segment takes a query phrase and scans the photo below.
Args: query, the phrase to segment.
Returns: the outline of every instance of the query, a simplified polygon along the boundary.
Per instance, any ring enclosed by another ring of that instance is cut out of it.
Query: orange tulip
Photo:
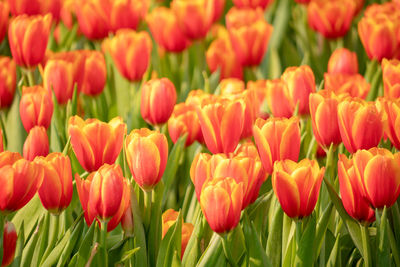
[[[272,114],[276,117],[283,117],[290,118],[294,112],[295,106],[291,97],[289,91],[287,84],[280,79],[276,79],[274,80],[270,80],[266,81],[266,99],[270,110]]]
[[[104,56],[101,52],[93,50],[87,50],[83,52],[85,58],[84,62],[84,70],[83,81],[81,89],[82,93],[93,96],[100,94],[103,90],[106,83],[107,75],[106,63]]]
[[[152,42],[148,32],[137,32],[125,29],[117,31],[116,35],[109,41],[109,51],[120,73],[127,79],[131,81],[136,81],[142,79],[143,74],[145,73],[148,67],[150,59],[152,47]]]
[[[300,143],[301,139],[300,134],[299,120],[296,116],[289,119],[283,118],[271,118],[267,120],[264,120],[260,118],[256,120],[253,130],[254,137],[263,167],[268,174],[272,173],[275,161],[290,159],[294,161],[298,160],[300,149]]]
[[[240,139],[243,129],[244,124],[245,104],[243,100],[237,100],[231,101],[223,99],[213,103],[205,103],[201,108],[197,105],[196,110],[199,119],[201,128],[204,139],[208,149],[213,153],[229,153],[234,151]]]
[[[328,64],[328,73],[335,74],[335,73],[353,75],[358,73],[358,65],[357,54],[345,48],[339,48],[334,51],[330,57]]]
[[[0,43],[2,42],[7,32],[9,16],[9,6],[7,2],[0,2]]]
[[[136,30],[140,22],[145,16],[147,12],[150,2],[149,0],[120,0],[112,2],[112,7],[110,15],[110,29],[115,32],[120,29],[128,28]]]
[[[13,261],[14,259],[17,241],[18,236],[17,235],[15,227],[12,222],[8,221],[6,221],[4,225],[3,238],[2,244],[3,250],[3,259],[2,257],[1,267],[5,266],[9,266]]]
[[[158,183],[161,179],[165,169],[168,157],[168,143],[165,135],[155,131],[152,131],[146,128],[133,130],[126,138],[125,143],[125,149],[127,161],[133,178],[140,187],[145,190],[152,190]]]
[[[352,97],[356,97],[364,99],[366,98],[370,90],[370,85],[365,79],[362,75],[358,74],[352,75],[343,74],[339,73],[336,74],[324,73],[325,89],[332,91],[337,95],[343,94],[347,94]]]
[[[239,9],[234,7],[229,10],[226,16],[226,23],[229,34],[234,50],[239,61],[244,66],[258,66],[261,62],[267,50],[268,45],[273,29],[273,27],[265,21],[262,10],[260,9]]]
[[[286,215],[292,218],[303,218],[309,216],[313,211],[317,202],[321,184],[325,171],[325,167],[319,168],[317,160],[304,159],[297,163],[288,159],[287,160],[274,162],[274,171],[272,177],[272,185],[275,193],[280,203],[282,208]]]
[[[210,0],[198,0],[194,1],[188,0],[173,0],[171,3],[171,10],[175,13],[179,26],[183,32],[188,38],[193,39],[200,39],[205,37],[209,30],[212,24],[214,17],[214,1]]]
[[[295,105],[299,104],[298,110],[299,115],[309,114],[309,95],[317,90],[316,88],[314,75],[310,67],[305,65],[298,67],[290,67],[285,70],[281,77],[282,81],[286,83],[290,97]]]
[[[389,138],[391,142],[396,148],[400,150],[400,101],[396,100],[384,100],[383,104],[385,113],[387,117],[387,121],[385,129],[385,133]]]
[[[84,169],[90,172],[98,170],[104,163],[113,164],[117,158],[122,148],[124,135],[126,134],[126,126],[123,122],[122,118],[118,117],[114,118],[108,123],[102,122],[96,119],[88,119],[84,121],[78,116],[74,116],[69,119],[69,124],[68,131],[71,138],[71,144],[77,158]]]
[[[148,15],[146,20],[150,29],[151,33],[158,45],[164,49],[169,52],[181,52],[187,48],[190,44],[189,38],[187,38],[179,27],[177,19],[175,15],[172,10],[165,7],[157,7]]]
[[[236,183],[234,179],[229,177],[222,177],[220,178],[216,178],[205,183],[202,189],[200,199],[200,203],[202,211],[210,226],[213,231],[219,233],[225,233],[235,228],[239,222],[240,218],[244,192],[242,183]]]
[[[295,0],[296,3],[297,1],[297,3],[306,5],[312,0]]]
[[[7,57],[0,56],[0,108],[2,108],[9,107],[12,103],[14,97],[16,85],[16,64],[11,58]]]
[[[109,24],[110,18],[109,14],[112,7],[111,2],[106,0],[83,0],[76,3],[75,10],[77,19],[79,24],[79,28],[82,33],[89,39],[95,40],[100,39],[107,37],[110,30],[110,26]]]
[[[54,90],[54,93],[56,97],[59,104],[67,104],[68,100],[72,98],[74,89],[74,64],[63,60],[55,60],[49,60],[46,64],[43,77],[44,83],[44,89],[45,87],[51,96]]]
[[[233,0],[234,5],[239,8],[254,8],[252,9],[260,8],[265,9],[274,1],[272,0]]]
[[[215,0],[213,1],[214,5],[214,10],[212,22],[214,23],[218,21],[221,17],[224,12],[225,4],[225,0]]]
[[[400,96],[400,61],[396,59],[391,60],[383,59],[382,64],[382,72],[384,87],[384,96],[388,98],[399,98]]]
[[[26,14],[29,15],[44,15],[51,12],[53,18],[58,21],[60,16],[60,12],[62,1],[60,0],[8,0],[10,7],[12,15],[15,16]]]
[[[42,126],[47,129],[50,125],[53,112],[53,104],[51,96],[46,89],[41,86],[34,86],[32,87],[23,87],[19,108],[21,120],[24,127],[27,132],[35,126]]]
[[[73,192],[71,165],[69,158],[58,152],[54,152],[45,157],[41,157],[36,160],[43,168],[44,172],[44,177],[42,185],[38,191],[39,197],[44,208],[45,208],[52,213],[59,214],[68,207],[71,201]]]
[[[381,148],[375,148],[375,147],[368,150],[360,150],[356,152],[351,160],[349,160],[342,154],[340,158],[339,164],[342,174],[347,176],[356,175],[353,182],[359,189],[362,196],[375,208],[381,209],[385,206],[388,207],[392,206],[396,201],[400,193],[400,153],[392,154],[389,150]]]
[[[23,148],[23,154],[24,158],[30,161],[32,161],[38,156],[47,156],[49,152],[49,142],[46,130],[44,127],[40,126],[34,126],[29,132],[29,133],[25,141]]]
[[[167,78],[162,78],[160,79],[153,79],[147,82],[142,86],[141,93],[141,114],[144,120],[153,125],[158,125],[167,122],[173,111],[177,96],[175,87],[173,83]]]
[[[311,117],[313,130],[316,141],[317,140],[318,144],[325,148],[329,148],[332,143],[336,145],[341,143],[340,132],[338,123],[337,112],[337,108],[339,101],[338,97],[331,91],[323,90],[316,93],[312,93],[309,98],[310,110]]]
[[[44,16],[33,16],[29,17],[25,15],[18,16],[12,20],[9,26],[8,33],[9,43],[12,55],[17,65],[25,67],[33,67],[40,63],[44,58],[48,40],[49,39],[50,29],[52,17],[49,14]]]
[[[356,10],[356,3],[352,0],[337,0],[333,1],[315,0],[311,0],[307,8],[308,22],[311,28],[323,35],[326,38],[337,38],[345,36],[349,29]]]
[[[224,96],[234,95],[242,93],[245,91],[245,85],[244,81],[241,80],[236,78],[228,78],[220,81],[219,85],[220,89],[220,94]]]
[[[28,161],[24,159],[17,153],[7,151],[0,153],[0,171],[2,174],[0,177],[0,184],[3,184],[0,188],[0,211],[6,214],[20,209],[26,205],[33,197],[41,186],[43,179],[43,168],[36,163]]]

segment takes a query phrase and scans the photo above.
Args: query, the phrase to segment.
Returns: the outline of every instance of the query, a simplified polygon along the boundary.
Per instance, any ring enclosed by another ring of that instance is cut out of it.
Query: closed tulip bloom
[[[35,126],[42,126],[47,129],[50,125],[53,112],[53,104],[51,96],[48,91],[41,86],[34,86],[32,87],[23,87],[22,94],[19,107],[20,115],[22,123],[26,131],[28,132]]]
[[[299,156],[301,139],[300,134],[299,120],[296,116],[289,119],[283,118],[271,118],[267,120],[264,120],[260,118],[256,120],[253,130],[254,138],[261,161],[265,170],[268,174],[272,173],[274,164],[276,161],[288,159],[295,161],[297,161]]]
[[[214,0],[214,12],[212,22],[214,23],[218,21],[221,17],[224,12],[225,4],[225,0]]]
[[[258,66],[261,62],[267,50],[270,37],[272,36],[273,27],[265,21],[262,10],[260,9],[249,9],[251,8],[239,9],[234,7],[229,10],[226,16],[226,23],[229,34],[234,50],[239,61],[244,66]]]
[[[112,8],[110,14],[110,26],[111,30],[115,32],[120,29],[127,28],[136,30],[140,22],[145,16],[147,12],[150,2],[149,0],[121,0],[112,2]]]
[[[309,66],[304,65],[299,67],[290,67],[285,70],[281,77],[282,80],[287,86],[290,97],[295,105],[295,107],[298,103],[298,112],[300,115],[309,114],[309,95],[316,91],[315,79],[313,72]]]
[[[4,215],[18,210],[25,206],[33,197],[41,186],[43,179],[43,168],[36,163],[24,159],[17,153],[5,151],[5,152],[0,153],[0,174],[0,182],[2,185],[0,188],[0,210]]]
[[[109,13],[112,7],[110,1],[104,0],[85,0],[79,1],[79,5],[76,3],[75,9],[76,15],[78,22],[80,31],[85,35],[88,39],[95,40],[101,39],[107,37],[110,30],[110,22]]]
[[[234,5],[239,8],[252,8],[254,9],[259,7],[263,9],[267,8],[273,1],[274,0],[233,0]]]
[[[378,145],[383,135],[383,128],[382,115],[378,111],[374,103],[368,103],[359,99],[347,99],[338,104],[338,120],[341,137],[344,145],[349,152],[353,153],[360,149],[368,149]]]
[[[163,78],[159,79],[153,79],[147,82],[142,86],[141,93],[141,114],[144,120],[153,125],[158,125],[167,122],[173,111],[175,103],[177,98],[176,91],[174,84],[167,78]]]
[[[146,18],[149,27],[152,35],[158,45],[167,51],[176,53],[184,51],[190,44],[190,40],[185,36],[183,32],[179,27],[177,19],[175,15],[172,10],[165,7],[156,7]]]
[[[128,207],[126,210],[123,215],[121,219],[121,226],[123,230],[125,235],[130,236],[134,236],[134,218],[132,212],[131,203],[130,201]],[[130,186],[129,189],[129,190],[133,190]]]
[[[0,153],[4,151],[4,143],[3,136],[3,132],[0,128]]]
[[[74,88],[74,68],[73,63],[68,62],[63,60],[49,60],[46,64],[43,77],[44,82],[44,86],[51,96],[54,93],[56,97],[59,104],[66,104],[70,98],[72,99]]]
[[[371,207],[369,201],[365,197],[365,193],[363,184],[362,180],[360,180],[355,167],[353,165],[353,161],[348,159],[344,154],[340,154],[338,164],[338,174],[340,186],[340,194],[342,199],[343,205],[348,214],[358,221],[373,222],[375,219],[375,212]]]
[[[228,78],[220,81],[219,85],[220,89],[220,94],[224,96],[234,95],[239,94],[245,91],[245,84],[243,80],[234,78]]]
[[[328,73],[334,74],[337,73],[353,75],[358,73],[358,65],[357,54],[345,48],[339,48],[334,51],[330,57],[328,64]]]
[[[266,81],[266,99],[270,110],[274,117],[283,117],[288,118],[292,117],[294,112],[295,106],[291,97],[289,91],[287,84],[280,79],[276,79],[274,80],[270,80]]]
[[[356,10],[356,3],[352,0],[338,0],[332,1],[316,0],[312,0],[309,4],[307,9],[308,21],[310,27],[321,34],[326,38],[337,38],[345,36],[349,29]]]
[[[274,171],[272,175],[272,185],[275,193],[280,203],[282,208],[286,215],[292,218],[298,218],[300,219],[309,216],[314,210],[319,194],[321,184],[325,171],[324,167],[320,168],[317,161],[308,159],[304,159],[297,163],[288,159],[283,161],[279,161],[274,164]]]
[[[23,154],[24,158],[30,161],[33,161],[36,157],[41,156],[47,156],[49,152],[49,141],[46,130],[44,127],[40,126],[36,126],[31,129],[30,130],[26,139],[24,143],[23,150]]]
[[[12,15],[15,16],[26,14],[27,15],[44,15],[51,12],[53,18],[57,21],[59,20],[62,1],[60,0],[8,0],[10,7]]]
[[[124,135],[126,134],[126,124],[124,124],[122,118],[118,117],[114,118],[108,123],[102,122],[96,119],[87,119],[85,121],[78,116],[74,116],[69,119],[69,124],[68,131],[71,138],[71,145],[79,162],[86,171],[91,172],[99,169],[104,163],[113,164],[117,158],[122,148]]]
[[[9,6],[7,2],[0,2],[0,43],[2,42],[7,32],[9,16]]]
[[[400,96],[400,61],[396,59],[389,60],[385,59],[383,59],[382,64],[382,72],[384,87],[384,96],[387,98],[399,98]]]
[[[38,158],[36,161],[43,167],[44,175],[43,182],[38,192],[43,207],[53,214],[59,214],[68,207],[71,201],[73,192],[71,165],[69,158],[58,152],[54,152],[44,157]]]
[[[243,100],[236,100],[232,101],[226,100],[221,100],[213,103],[205,104],[201,107],[196,107],[197,114],[199,118],[202,133],[207,147],[211,153],[232,153],[236,148],[242,134],[244,124],[245,104]]]
[[[337,112],[337,108],[339,101],[338,97],[332,92],[327,90],[323,90],[316,93],[312,93],[309,100],[311,117],[313,130],[314,135],[319,145],[325,148],[329,148],[331,144],[337,145],[341,143],[340,132],[338,123]]]
[[[179,26],[185,35],[190,39],[200,39],[205,37],[211,27],[214,17],[214,1],[210,0],[173,0],[171,3],[171,10],[175,13]]]
[[[140,187],[145,190],[152,190],[158,183],[161,179],[165,169],[168,157],[168,143],[165,135],[156,131],[152,131],[146,128],[133,130],[126,138],[125,143],[125,149],[127,161],[133,178]]]
[[[391,142],[399,151],[400,149],[400,104],[399,100],[384,100],[383,105],[384,111],[387,117],[385,131],[386,137],[387,135]]]
[[[40,63],[44,58],[49,37],[52,17],[49,14],[44,16],[33,16],[29,17],[25,15],[18,16],[12,20],[9,26],[8,33],[9,43],[12,55],[17,65],[24,67],[33,67]]]
[[[233,178],[227,177],[213,179],[204,184],[201,194],[200,201],[200,205],[203,213],[208,222],[209,225],[212,230],[217,233],[223,233],[228,232],[236,227],[239,222],[240,218],[244,192],[242,183],[237,183]]]
[[[0,108],[5,108],[10,106],[11,105],[14,98],[15,91],[16,87],[16,64],[11,58],[7,57],[0,56]]]
[[[109,42],[109,51],[118,70],[127,80],[134,81],[141,80],[148,67],[150,59],[152,47],[152,42],[148,32],[137,32],[125,29],[126,30],[119,30],[113,38]]]
[[[80,88],[82,93],[93,96],[97,95],[102,93],[106,82],[107,77],[107,73],[106,64],[104,56],[101,52],[93,50],[87,50],[83,52],[84,54],[85,60],[83,80],[82,87]]]
[[[8,221],[6,221],[4,225],[3,238],[3,245],[2,243],[3,251],[3,256],[1,264],[2,267],[4,266],[8,266],[12,263],[14,259],[17,241],[17,235],[15,227],[12,222]]]
[[[336,74],[324,73],[325,89],[332,91],[337,95],[343,94],[347,94],[351,96],[351,97],[355,97],[365,99],[369,93],[371,85],[368,83],[362,75],[358,74],[351,75],[338,73]]]
[[[295,0],[296,3],[297,1],[297,3],[306,5],[312,0]]]

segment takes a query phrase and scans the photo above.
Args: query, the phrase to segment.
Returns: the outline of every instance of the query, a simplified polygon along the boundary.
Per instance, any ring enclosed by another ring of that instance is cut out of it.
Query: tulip
[[[4,151],[4,145],[3,142],[4,144],[3,137],[3,132],[1,128],[0,131],[0,153]]]
[[[148,32],[136,32],[132,30],[123,29],[118,31],[114,37],[109,42],[109,51],[118,70],[127,80],[134,81],[141,80],[148,67],[150,59],[152,47],[152,42]]]
[[[66,104],[70,98],[72,99],[74,88],[74,64],[63,60],[49,60],[45,66],[43,80],[44,78],[44,86],[51,96],[54,93],[56,97],[59,104]]]
[[[0,153],[0,174],[0,184],[3,184],[0,188],[0,210],[4,215],[18,210],[25,206],[33,197],[41,186],[43,179],[43,168],[36,163],[28,161],[24,159],[17,153],[7,151]]]
[[[53,18],[58,21],[60,16],[60,12],[62,1],[60,0],[8,0],[10,7],[12,15],[15,16],[26,14],[27,15],[44,15],[51,12]]]
[[[214,17],[214,1],[210,0],[197,0],[193,1],[185,0],[173,0],[171,3],[171,10],[175,13],[179,26],[183,32],[188,38],[193,39],[201,39],[205,37],[209,30],[212,24]]]
[[[19,107],[20,115],[22,123],[26,131],[28,132],[35,126],[42,126],[47,129],[50,125],[53,112],[53,104],[51,96],[46,89],[41,86],[34,86],[32,87],[23,87],[22,94]]]
[[[347,94],[351,96],[351,97],[355,97],[365,99],[370,91],[370,85],[365,79],[362,75],[358,74],[353,75],[341,74],[338,73],[336,74],[325,73],[324,76],[325,85],[325,89],[332,91],[338,95],[343,94]]]
[[[280,79],[276,79],[274,80],[270,80],[266,81],[266,99],[270,110],[272,114],[276,117],[282,117],[289,118],[293,115],[295,106],[289,92],[287,84]]]
[[[226,23],[229,34],[234,50],[239,61],[244,66],[258,66],[261,62],[267,50],[268,45],[273,29],[273,27],[265,21],[262,10],[260,9],[252,10],[254,9],[238,9],[234,7],[229,10],[226,16]]]
[[[297,1],[297,3],[306,5],[312,0],[295,0],[296,3]]]
[[[34,126],[29,132],[24,144],[23,149],[23,154],[24,158],[30,161],[33,161],[36,157],[41,156],[47,156],[49,152],[49,142],[46,130],[44,127],[40,126]]]
[[[233,0],[234,5],[239,8],[254,8],[252,9],[260,8],[265,9],[274,1],[272,0]]]
[[[43,207],[53,214],[59,214],[68,207],[72,199],[73,190],[71,166],[69,158],[58,152],[54,152],[45,157],[38,158],[37,161],[43,168],[44,174],[43,182],[38,192]]]
[[[223,100],[213,103],[205,104],[201,107],[196,107],[196,111],[199,118],[201,128],[204,139],[208,149],[213,153],[229,153],[234,151],[240,139],[243,130],[244,122],[245,104],[243,100],[238,100],[230,101],[221,99]]]
[[[153,79],[147,82],[142,86],[141,93],[141,114],[144,120],[153,125],[158,125],[167,122],[173,111],[177,96],[175,87],[173,83],[167,78],[162,78],[160,79]]]
[[[359,149],[368,149],[378,145],[383,135],[383,129],[382,114],[379,113],[374,103],[368,103],[360,99],[347,99],[338,104],[338,120],[341,137],[344,145],[349,152],[352,153]]]
[[[316,0],[312,0],[309,4],[307,9],[308,21],[310,27],[321,34],[326,38],[337,38],[345,36],[349,29],[356,10],[356,3],[352,0],[338,0],[332,1]]]
[[[16,64],[11,58],[7,57],[0,56],[0,108],[4,108],[9,107],[12,103],[14,97],[16,85]]]
[[[157,7],[148,15],[146,20],[153,36],[157,44],[164,49],[169,52],[176,52],[176,53],[184,51],[190,44],[189,40],[184,34],[180,28],[176,17],[172,10],[165,7]]]
[[[8,26],[9,14],[9,6],[7,2],[0,2],[0,43],[2,42],[6,34]]]
[[[125,143],[125,151],[128,164],[133,178],[142,189],[148,191],[152,190],[158,183],[161,179],[165,169],[168,157],[168,143],[165,135],[155,131],[152,131],[146,128],[133,130],[126,138]]]
[[[317,161],[308,159],[304,159],[297,163],[288,159],[287,160],[274,162],[274,171],[272,177],[272,185],[275,193],[280,203],[282,208],[286,215],[292,218],[297,218],[301,219],[310,215],[314,209],[318,199],[321,183],[324,175],[325,169],[324,167],[320,168]]]
[[[12,20],[9,26],[8,33],[9,43],[12,55],[17,65],[24,67],[33,67],[40,63],[44,58],[48,40],[49,39],[50,29],[52,17],[49,14],[44,16],[33,16],[29,17],[25,15],[18,16]]]
[[[94,96],[102,93],[103,90],[106,83],[107,75],[106,63],[104,56],[101,52],[93,50],[88,50],[84,52],[85,56],[85,60],[83,80],[81,90],[83,94]]]
[[[79,2],[79,6],[77,5],[75,9],[80,31],[89,39],[94,40],[101,39],[107,37],[110,30],[109,19],[109,13],[112,7],[111,4],[112,2],[107,1],[91,0],[84,0]]]
[[[196,111],[195,107],[191,105],[184,103],[180,103],[175,106],[173,112],[171,116],[168,121],[168,129],[171,140],[175,143],[177,142],[179,137],[184,136],[182,135],[187,134],[185,145],[186,147],[191,145],[195,140],[201,142],[202,138],[200,125]]]
[[[86,171],[91,172],[99,169],[104,163],[113,164],[117,158],[122,148],[124,135],[126,134],[126,126],[123,122],[122,118],[118,117],[114,118],[108,123],[102,122],[96,119],[92,119],[82,120],[79,116],[74,116],[69,119],[69,124],[68,131],[71,138],[71,145],[79,162]]]
[[[220,81],[219,85],[220,89],[220,94],[224,96],[234,95],[242,93],[245,91],[245,82],[240,79],[232,78],[228,78]]]
[[[396,59],[391,60],[383,59],[382,64],[382,72],[384,87],[384,96],[388,98],[399,98],[400,96],[400,78],[399,80],[400,72],[400,61]]]
[[[121,0],[113,2],[110,17],[110,29],[115,32],[120,29],[127,28],[136,30],[138,26],[140,21],[145,17],[150,1],[148,0]]]
[[[297,161],[300,153],[300,143],[301,139],[300,134],[299,120],[296,116],[289,119],[283,118],[271,118],[267,120],[264,120],[260,118],[256,120],[253,130],[254,138],[261,161],[265,170],[268,174],[272,173],[274,164],[276,161],[288,159],[295,161]]]
[[[200,205],[203,213],[208,222],[209,225],[212,230],[217,233],[225,233],[235,228],[239,222],[244,194],[243,185],[242,183],[236,183],[234,179],[229,177],[224,177],[222,178],[216,178],[204,184],[200,198]]]
[[[134,233],[134,220],[131,207],[130,204],[131,204],[130,201],[128,207],[126,210],[123,215],[121,219],[121,226],[123,230],[125,235],[133,237]],[[130,188],[129,186],[129,190],[132,190],[131,186]]]
[[[12,222],[7,221],[4,225],[3,238],[2,244],[3,248],[3,256],[1,264],[2,267],[4,266],[8,266],[13,262],[15,254],[17,239],[17,235],[15,227]]]
[[[337,145],[341,143],[340,132],[338,123],[337,112],[337,108],[339,101],[337,96],[333,92],[325,90],[323,90],[316,93],[312,93],[309,98],[310,110],[311,117],[313,130],[315,138],[320,145],[326,149],[328,149],[331,144]]]
[[[290,97],[295,105],[299,105],[298,108],[298,112],[300,115],[309,114],[309,95],[317,90],[316,88],[314,75],[310,67],[305,65],[298,67],[290,67],[285,70],[281,77],[282,81],[286,83]]]
[[[224,12],[225,4],[225,0],[214,0],[214,10],[212,22],[214,23],[218,21],[221,17]]]
[[[385,129],[385,133],[389,138],[392,144],[399,150],[400,150],[400,102],[397,100],[387,100],[383,102],[383,106],[385,113],[387,117],[387,121]]]
[[[344,208],[350,216],[359,221],[372,222],[375,220],[374,210],[370,207],[370,203],[364,198],[365,193],[364,188],[362,181],[358,178],[357,173],[353,165],[353,161],[348,159],[344,154],[340,154],[338,164],[338,172],[340,187],[340,192]]]
[[[342,48],[335,50],[330,57],[328,64],[328,73],[335,74],[335,73],[353,75],[358,73],[358,65],[357,54],[345,48]]]

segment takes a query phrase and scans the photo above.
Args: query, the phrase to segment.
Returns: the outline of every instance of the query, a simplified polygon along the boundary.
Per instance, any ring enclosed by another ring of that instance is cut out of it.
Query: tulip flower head
[[[233,0],[234,5],[239,8],[252,8],[254,9],[259,8],[266,9],[271,3],[272,5],[273,0]]]
[[[0,56],[0,108],[5,108],[11,106],[14,97],[16,86],[16,65],[13,59],[6,57]]]
[[[365,99],[369,93],[371,85],[367,82],[363,76],[359,74],[355,74],[351,75],[339,73],[324,73],[325,89],[332,91],[337,95],[343,94],[347,94],[351,96],[351,97],[355,97]]]
[[[2,42],[7,32],[9,16],[9,12],[10,10],[9,6],[7,2],[0,2],[0,43]]]
[[[49,139],[47,135],[47,132],[45,128],[41,126],[36,126],[31,129],[30,130],[24,144],[23,149],[23,154],[24,158],[30,161],[33,161],[36,157],[41,156],[47,156],[49,152]]]
[[[385,131],[385,133],[388,137],[395,148],[396,147],[399,151],[400,147],[400,101],[398,100],[384,100],[384,103],[383,101],[385,115],[387,116]]]
[[[400,96],[400,61],[396,59],[389,60],[385,59],[383,59],[382,64],[382,72],[384,87],[384,96],[388,98],[399,98]]]
[[[328,63],[328,73],[333,73],[331,74],[337,73],[353,75],[358,73],[358,65],[357,54],[345,48],[341,48],[334,51],[331,56]]]
[[[105,85],[106,84],[107,74],[106,64],[104,56],[101,52],[93,50],[87,50],[83,52],[85,58],[84,63],[85,61],[83,79],[81,90],[84,94],[93,96],[98,95],[102,93]]]
[[[17,235],[15,227],[12,222],[7,221],[4,225],[3,238],[2,244],[3,252],[3,256],[1,264],[2,267],[4,266],[8,266],[12,263],[14,259],[17,241],[18,236]]]

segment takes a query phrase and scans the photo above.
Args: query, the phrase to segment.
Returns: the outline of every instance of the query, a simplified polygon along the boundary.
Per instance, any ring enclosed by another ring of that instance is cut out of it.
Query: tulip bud
[[[295,106],[289,92],[287,84],[280,79],[276,79],[274,80],[270,80],[266,81],[266,99],[270,110],[274,117],[283,117],[288,118],[292,117],[294,112]]]
[[[0,128],[0,153],[4,151],[4,145],[3,142],[4,144],[3,137],[3,132]]]
[[[225,4],[225,0],[213,0],[214,6],[213,5],[214,10],[212,22],[213,23],[217,22],[221,17],[224,12]]]
[[[102,93],[106,82],[107,77],[107,73],[106,64],[104,56],[101,52],[93,50],[84,50],[85,63],[83,79],[81,90],[83,94],[94,96]]]
[[[8,266],[13,262],[15,254],[17,239],[17,235],[15,227],[12,222],[8,221],[4,224],[3,241],[3,245],[2,243],[3,249],[3,256],[1,264],[2,267],[4,266]]]
[[[34,126],[29,132],[24,144],[23,149],[23,154],[24,158],[30,161],[33,161],[36,157],[41,156],[47,156],[49,152],[49,142],[46,130],[44,127],[40,126]]]
[[[28,133],[34,126],[42,126],[47,129],[50,125],[53,112],[53,104],[51,96],[46,89],[41,86],[34,86],[32,87],[23,87],[22,94],[19,107],[21,120],[24,127]]]
[[[10,7],[12,15],[15,16],[26,14],[27,15],[44,15],[50,12],[52,16],[57,22],[60,16],[60,11],[62,3],[61,0],[8,0]]]
[[[383,59],[382,64],[382,72],[384,87],[384,96],[387,98],[399,98],[400,96],[400,61],[396,59],[391,60]]]
[[[72,63],[62,60],[49,60],[45,66],[43,80],[44,78],[44,86],[51,96],[54,90],[54,93],[56,97],[59,104],[66,104],[70,98],[72,99],[74,88],[74,67]]]
[[[134,235],[134,220],[131,207],[129,202],[128,208],[127,208],[122,217],[121,222],[121,226],[124,231],[124,233],[125,235],[133,237]],[[130,187],[129,190],[132,190]]]
[[[77,5],[75,9],[80,31],[89,39],[93,40],[100,39],[107,37],[110,29],[109,20],[109,16],[106,14],[109,13],[111,9],[111,2],[106,1],[90,0],[84,0],[79,2],[79,6]]]
[[[336,74],[324,73],[325,89],[332,91],[337,95],[343,94],[347,94],[351,96],[351,97],[355,97],[365,99],[370,91],[370,85],[365,79],[362,75],[358,74],[351,75],[343,74]]]
[[[165,169],[168,157],[168,143],[165,135],[155,131],[152,131],[146,128],[133,130],[126,138],[125,143],[125,149],[127,161],[133,178],[140,187],[145,190],[152,190],[158,183],[161,179]]]
[[[334,74],[337,73],[353,75],[358,73],[358,67],[357,54],[345,48],[341,48],[334,51],[331,56],[328,63],[328,73]]]
[[[16,64],[11,58],[7,57],[0,56],[0,108],[4,108],[8,107],[12,104],[14,97],[16,86]]]
[[[254,8],[252,9],[260,8],[265,9],[274,1],[272,0],[233,0],[234,5],[239,8]]]
[[[25,15],[18,16],[12,20],[9,26],[8,33],[9,43],[12,55],[17,65],[24,67],[33,67],[40,63],[44,58],[50,31],[52,16],[49,14],[44,16],[33,16],[29,17]]]
[[[141,114],[144,120],[153,125],[158,125],[167,122],[173,111],[177,96],[176,95],[176,90],[174,84],[167,78],[163,78],[159,79],[153,79],[147,82],[142,86],[141,93]]]
[[[0,43],[2,42],[7,32],[9,16],[9,6],[7,2],[0,2]]]
[[[136,30],[140,21],[143,19],[147,12],[148,7],[151,1],[148,0],[121,0],[112,2],[112,7],[110,17],[110,29],[115,32],[120,29],[127,28]]]
[[[244,92],[245,88],[245,84],[242,80],[234,78],[228,78],[220,81],[219,88],[220,86],[220,94],[223,96],[235,95]]]
[[[392,144],[399,150],[400,150],[400,129],[399,125],[400,119],[400,102],[397,100],[384,100],[383,105],[384,111],[387,118],[387,124],[385,128],[385,133],[389,138]]]

